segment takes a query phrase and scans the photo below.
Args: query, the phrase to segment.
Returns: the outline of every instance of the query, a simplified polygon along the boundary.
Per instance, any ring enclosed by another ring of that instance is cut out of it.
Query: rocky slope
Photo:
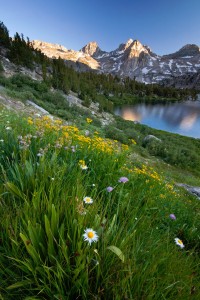
[[[32,42],[34,49],[39,49],[47,56],[51,58],[59,58],[59,57],[69,62],[77,62],[86,66],[89,66],[89,68],[94,69],[98,69],[99,67],[99,63],[92,56],[88,54],[84,54],[84,52],[80,51],[76,51],[69,49],[69,50],[61,45],[48,43],[36,40]]]
[[[116,50],[110,52],[102,51],[96,42],[92,42],[83,47],[80,51],[69,50],[60,45],[47,43],[39,41],[33,41],[33,47],[39,49],[49,57],[54,58],[62,57],[69,65],[71,63],[76,64],[76,69],[83,70],[92,69],[104,73],[109,73],[123,77],[127,77],[134,78],[138,81],[146,83],[158,83],[180,87],[196,87],[196,82],[198,82],[200,67],[200,48],[196,45],[186,45],[176,52],[168,55],[160,56],[152,52],[148,46],[143,45],[137,40],[130,39],[124,44],[120,44]],[[190,79],[188,81],[188,75]]]

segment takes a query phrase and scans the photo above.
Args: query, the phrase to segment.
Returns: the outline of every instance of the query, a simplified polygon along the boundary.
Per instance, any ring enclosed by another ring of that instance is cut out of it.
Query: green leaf
[[[59,215],[56,211],[54,204],[52,204],[51,221],[51,226],[52,234],[55,236],[58,231],[59,217]]]
[[[29,243],[29,240],[24,234],[20,233],[20,236],[23,241],[25,246],[27,250],[27,251],[33,259],[36,264],[39,264],[41,262],[40,259],[40,258],[37,252],[33,246],[32,246],[30,241]]]
[[[116,213],[113,217],[113,218],[107,231],[107,234],[111,233],[114,227],[116,220]]]
[[[45,229],[48,240],[48,253],[50,257],[55,255],[54,251],[53,240],[53,235],[51,230],[50,223],[47,216],[46,215],[44,216],[45,220]]]
[[[111,250],[112,252],[116,254],[123,263],[124,263],[125,258],[124,255],[121,250],[117,247],[112,245],[112,246],[107,247],[107,249]]]
[[[73,272],[74,274],[72,281],[73,279],[73,282],[75,282],[77,278],[80,274],[81,273],[82,273],[84,269],[85,271],[86,266],[85,262],[83,262],[79,264]]]
[[[34,227],[31,223],[29,219],[28,224],[28,232],[32,243],[34,247],[38,248],[39,241],[38,240],[38,230],[36,231]]]
[[[27,285],[30,285],[31,283],[31,281],[29,280],[25,280],[23,281],[17,282],[7,287],[6,289],[11,290],[9,289],[13,289]]]
[[[5,185],[6,189],[15,196],[16,196],[24,200],[26,200],[26,195],[21,191],[20,190],[17,186],[10,182],[7,182]]]

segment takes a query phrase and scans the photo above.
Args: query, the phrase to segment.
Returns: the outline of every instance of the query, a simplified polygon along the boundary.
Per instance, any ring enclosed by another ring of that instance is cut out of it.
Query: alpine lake
[[[200,101],[184,101],[186,102],[164,103],[151,104],[147,103],[139,103],[132,105],[127,105],[119,106],[115,107],[114,112],[117,115],[122,117],[123,119],[141,123],[153,128],[170,132],[175,133],[182,135],[196,138],[200,138]]]

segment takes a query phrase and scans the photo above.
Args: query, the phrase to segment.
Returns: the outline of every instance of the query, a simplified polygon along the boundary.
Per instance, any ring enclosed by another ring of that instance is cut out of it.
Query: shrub
[[[124,144],[128,144],[129,142],[127,137],[123,132],[118,129],[117,129],[114,127],[109,125],[105,127],[105,136],[108,138],[119,141]]]
[[[71,112],[66,110],[60,109],[55,111],[56,115],[65,119],[66,120],[72,120],[73,119],[73,115],[70,113]]]
[[[57,106],[59,106],[59,108],[68,108],[69,106],[66,100],[62,95],[61,93],[57,92],[46,92],[41,95],[41,99],[46,102],[52,103]]]

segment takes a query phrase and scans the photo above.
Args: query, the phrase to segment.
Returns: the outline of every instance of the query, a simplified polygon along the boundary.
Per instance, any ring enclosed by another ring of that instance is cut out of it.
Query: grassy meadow
[[[177,188],[172,181],[147,164],[131,159],[131,154],[140,147],[133,141],[128,145],[103,137],[101,131],[97,131],[91,118],[84,118],[79,128],[74,124],[44,116],[34,115],[28,117],[22,114],[18,115],[1,107],[0,112],[0,219],[0,300],[23,299],[29,300],[38,299],[112,299],[116,300],[127,299],[149,300],[172,299],[199,299],[200,295],[199,253],[200,249],[200,201]],[[89,137],[86,130],[90,131]]]
[[[101,115],[92,114],[92,108],[84,107],[84,101],[82,101],[82,106],[70,105],[66,98],[66,94],[58,90],[52,90],[47,82],[34,80],[29,77],[22,74],[17,74],[7,78],[1,74],[0,79],[0,95],[7,99],[16,99],[26,103],[28,98],[52,114],[76,125],[83,130],[85,129],[85,119],[89,118],[93,120],[89,130],[98,131],[102,137],[109,138],[131,146],[135,140],[138,147],[134,148],[134,153],[137,152],[140,157],[148,158],[151,162],[154,157],[159,158],[163,169],[167,167],[161,163],[169,164],[177,169],[179,174],[183,175],[189,172],[186,183],[192,184],[191,179],[192,175],[198,178],[193,180],[195,186],[197,180],[199,183],[200,171],[200,139],[191,138],[155,129],[139,124],[135,124],[131,121],[124,120],[120,117],[110,113],[110,118],[114,121],[103,127],[100,119]],[[98,97],[93,99],[93,104],[98,105],[99,113],[104,105],[110,101],[102,95],[98,95]],[[143,141],[147,135],[154,135],[162,141],[161,142],[151,139],[146,142]],[[117,98],[122,104],[124,99]],[[101,101],[105,102],[103,105]]]

